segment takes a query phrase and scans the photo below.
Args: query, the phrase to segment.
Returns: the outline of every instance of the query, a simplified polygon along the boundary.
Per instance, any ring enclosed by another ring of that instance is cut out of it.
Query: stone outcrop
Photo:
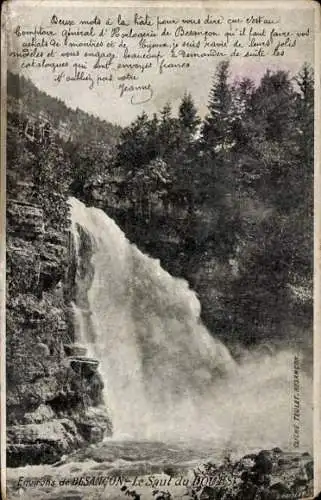
[[[7,436],[7,466],[18,466],[28,464],[53,463],[80,446],[99,441],[112,432],[111,422],[104,404],[102,395],[103,385],[97,361],[86,357],[83,352],[72,348],[74,337],[70,303],[72,299],[75,268],[73,249],[70,239],[68,219],[63,219],[53,228],[47,218],[48,211],[23,199],[23,191],[19,190],[19,199],[8,199],[7,208]],[[30,195],[30,183],[25,182],[25,197]]]
[[[10,200],[7,209],[7,225],[8,223],[7,231],[9,235],[15,235],[26,240],[30,240],[41,239],[44,235],[45,228],[44,223],[43,210],[38,206],[26,202],[15,200]]]
[[[37,409],[33,411],[28,413],[28,412],[24,414],[24,423],[29,424],[39,423],[43,423],[52,420],[54,417],[54,412],[50,406],[46,404],[40,404]]]
[[[110,434],[112,430],[110,420],[106,414],[106,410],[104,406],[100,405],[101,406],[93,406],[88,408],[82,416],[81,421],[78,422],[78,426],[81,431],[81,434],[86,438],[87,442],[94,443],[100,442],[106,434],[106,428],[108,433]]]
[[[64,418],[66,419],[56,419],[42,423],[34,423],[22,425],[10,426],[7,430],[7,460],[9,466],[22,466],[28,464],[34,464],[53,463],[57,461],[64,455],[69,453],[83,444],[84,444],[84,439],[80,434],[73,420]]]

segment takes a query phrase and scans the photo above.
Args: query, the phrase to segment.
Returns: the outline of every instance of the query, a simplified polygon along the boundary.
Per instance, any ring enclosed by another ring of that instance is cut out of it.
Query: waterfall
[[[73,197],[70,201],[72,225],[77,257],[76,296],[74,308],[77,339],[88,347],[90,354],[100,360],[100,368],[105,384],[105,400],[110,412],[116,437],[153,439],[198,437],[211,438],[224,442],[249,441],[279,445],[291,437],[291,364],[293,356],[291,352],[282,352],[273,356],[267,354],[249,358],[243,366],[237,365],[224,345],[210,334],[201,322],[199,300],[186,281],[173,277],[162,268],[159,261],[149,257],[128,241],[119,227],[101,209],[89,208]]]

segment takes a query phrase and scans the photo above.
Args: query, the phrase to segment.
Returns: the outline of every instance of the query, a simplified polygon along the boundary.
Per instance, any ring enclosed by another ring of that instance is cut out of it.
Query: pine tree
[[[172,115],[172,108],[170,103],[168,101],[163,107],[160,112],[161,119],[161,123],[163,124],[167,123],[170,119]]]
[[[172,116],[172,107],[170,103],[166,103],[160,112],[159,139],[160,153],[160,157],[164,159],[168,163],[177,150],[179,141],[179,128],[178,119]]]
[[[202,130],[202,141],[205,149],[211,149],[218,152],[222,149],[229,149],[233,143],[233,139],[232,135],[234,116],[233,118],[232,95],[228,82],[229,72],[229,61],[223,61],[218,64],[214,77],[213,85],[210,91],[208,108],[209,112],[205,118]]]
[[[293,126],[294,112],[294,93],[292,84],[288,73],[284,71],[280,71],[272,72],[267,70],[253,96],[253,118],[259,118],[255,123],[254,127],[258,135],[264,135],[266,140],[271,140],[281,143],[289,138]]]
[[[237,159],[236,163],[240,187],[244,193],[265,203],[269,203],[285,210],[290,207],[292,202],[291,198],[292,194],[288,187],[292,170],[291,162],[297,148],[295,136],[295,94],[292,83],[287,73],[283,71],[272,72],[268,70],[262,78],[257,88],[250,91],[246,90],[245,107],[241,122],[241,126],[237,134],[240,138],[236,147]]]
[[[179,124],[181,128],[183,135],[185,135],[190,139],[195,136],[198,127],[200,123],[200,120],[197,113],[197,110],[194,104],[192,97],[190,93],[189,94],[185,93],[180,104],[178,112],[178,116]]]
[[[304,64],[301,70],[295,79],[299,89],[296,99],[296,121],[298,125],[296,129],[297,135],[297,142],[299,146],[299,155],[301,160],[307,168],[305,170],[308,177],[306,182],[312,182],[314,151],[314,77],[312,69],[308,64]]]
[[[160,155],[160,149],[159,126],[159,118],[155,112],[150,120],[149,120],[147,128],[147,143],[146,145],[148,157],[152,160]]]
[[[117,155],[116,164],[122,168],[127,176],[130,171],[133,176],[139,168],[150,160],[146,146],[149,139],[149,119],[147,114],[144,112],[135,119],[129,126],[124,128],[121,134],[120,142],[117,148]]]
[[[255,88],[254,82],[248,78],[242,78],[240,81],[234,82],[231,88],[233,113],[234,117],[233,126],[233,132],[235,137],[237,150],[242,149],[249,139],[248,123],[248,119],[251,113],[251,103]]]
[[[235,143],[234,131],[235,113],[232,88],[228,82],[229,74],[229,65],[228,61],[222,61],[217,66],[209,96],[208,113],[203,123],[200,140],[200,153],[195,164],[197,165],[198,175],[194,177],[194,184],[198,187],[194,197],[197,203],[202,196],[205,211],[213,210],[218,214],[209,231],[209,238],[215,240],[214,251],[216,257],[225,261],[233,254],[237,235],[235,228],[238,215],[238,208],[235,203],[234,197],[235,189],[235,183],[233,167],[233,150]]]

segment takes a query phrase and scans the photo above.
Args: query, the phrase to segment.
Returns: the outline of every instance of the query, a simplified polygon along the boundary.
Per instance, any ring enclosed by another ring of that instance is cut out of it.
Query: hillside
[[[8,72],[7,81],[8,103],[8,113],[20,114],[26,126],[26,120],[30,120],[30,125],[36,120],[43,122],[49,121],[52,128],[56,132],[65,140],[80,145],[86,142],[87,144],[104,145],[104,147],[112,147],[117,143],[119,138],[121,127],[112,124],[92,115],[87,113],[80,109],[72,110],[61,100],[51,96],[40,90],[29,80],[19,75]]]

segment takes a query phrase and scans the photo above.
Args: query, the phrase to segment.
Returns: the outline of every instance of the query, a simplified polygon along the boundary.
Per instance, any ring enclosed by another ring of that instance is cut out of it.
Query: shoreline
[[[199,465],[181,461],[180,463],[170,459],[156,462],[155,458],[134,461],[130,456],[109,461],[103,456],[105,449],[93,448],[83,457],[76,453],[72,461],[68,461],[70,457],[66,457],[66,461],[57,465],[29,466],[8,469],[7,487],[9,500],[16,500],[21,497],[36,500],[56,500],[62,498],[100,500],[107,498],[113,500],[129,497],[144,499],[154,499],[153,492],[157,491],[169,494],[168,499],[216,498],[212,496],[201,496],[206,494],[214,496],[218,491],[228,493],[230,499],[250,499],[253,493],[259,499],[282,499],[307,498],[313,495],[313,457],[309,452],[283,451],[279,448],[247,454],[237,460],[229,458],[203,461],[199,459]]]

